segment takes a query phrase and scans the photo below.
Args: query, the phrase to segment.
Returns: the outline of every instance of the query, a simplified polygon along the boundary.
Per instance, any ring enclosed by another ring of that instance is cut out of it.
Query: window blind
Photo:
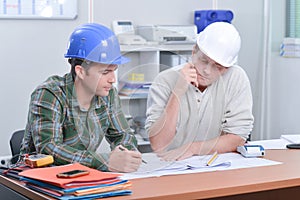
[[[286,37],[296,38],[300,38],[300,0],[287,0],[286,3],[287,3],[286,8],[287,10],[286,15]]]

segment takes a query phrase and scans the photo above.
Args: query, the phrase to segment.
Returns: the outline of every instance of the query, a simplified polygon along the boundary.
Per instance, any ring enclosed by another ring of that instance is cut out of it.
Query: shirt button
[[[196,90],[194,91],[198,92],[200,91]]]
[[[200,102],[202,100],[199,99],[196,101]]]

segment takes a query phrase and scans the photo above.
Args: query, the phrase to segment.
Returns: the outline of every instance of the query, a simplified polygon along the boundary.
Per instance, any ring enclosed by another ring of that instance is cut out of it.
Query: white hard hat
[[[241,44],[241,40],[240,36],[238,32],[232,24],[225,22],[214,22],[206,27],[202,32],[200,32],[197,38],[197,44],[199,48],[203,53],[216,62],[225,67],[229,67],[236,64]]]

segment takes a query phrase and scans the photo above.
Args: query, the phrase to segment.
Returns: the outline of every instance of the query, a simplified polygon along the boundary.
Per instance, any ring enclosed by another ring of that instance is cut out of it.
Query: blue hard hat
[[[73,32],[70,37],[68,46],[67,51],[64,58],[76,58],[88,60],[94,62],[106,64],[124,64],[130,61],[129,59],[121,55],[119,43],[117,38],[115,34],[108,28],[102,25],[94,23],[88,23],[80,26],[76,28]]]

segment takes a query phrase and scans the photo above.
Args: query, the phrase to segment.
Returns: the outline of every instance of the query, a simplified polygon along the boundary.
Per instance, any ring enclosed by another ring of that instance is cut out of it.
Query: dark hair
[[[84,68],[86,69],[84,70],[88,70],[92,63],[92,62],[89,61],[76,58],[69,58],[68,61],[71,65],[71,70],[70,72],[72,76],[74,82],[76,77],[75,67],[76,65],[80,65],[81,66]]]

